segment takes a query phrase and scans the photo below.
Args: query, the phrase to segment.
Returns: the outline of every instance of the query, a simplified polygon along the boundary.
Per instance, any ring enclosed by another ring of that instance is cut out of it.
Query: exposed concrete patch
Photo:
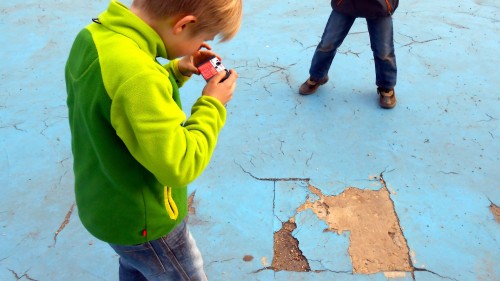
[[[69,223],[71,215],[72,215],[74,207],[75,207],[75,203],[72,203],[72,204],[67,214],[66,215],[64,220],[58,229],[55,233],[53,239],[53,243],[52,247],[54,247],[55,246],[57,241],[57,237],[61,231],[65,228],[68,223]]]
[[[328,230],[339,234],[345,231],[350,231],[350,238],[349,253],[351,257],[353,268],[353,273],[370,274],[381,272],[413,272],[414,268],[411,264],[408,247],[400,227],[388,189],[385,186],[379,190],[366,190],[350,187],[337,196],[326,196],[317,188],[309,185],[309,190],[320,198],[315,201],[308,200],[296,210],[299,212],[310,209],[329,226]]]
[[[497,205],[492,202],[491,202],[490,206],[490,210],[494,217],[497,223],[500,223],[500,209]]]
[[[290,221],[284,222],[282,228],[278,231],[274,233],[274,255],[271,267],[269,268],[277,271],[284,270],[288,271],[305,272],[311,271],[308,261],[303,255],[299,248],[299,242],[292,234],[293,230],[295,230],[297,226],[291,219]]]

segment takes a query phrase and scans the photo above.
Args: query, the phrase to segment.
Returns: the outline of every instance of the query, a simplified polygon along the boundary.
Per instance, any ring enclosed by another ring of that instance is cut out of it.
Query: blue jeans
[[[376,76],[376,85],[380,87],[390,89],[396,85],[397,75],[396,58],[395,58],[393,38],[393,27],[392,16],[373,19],[366,19],[370,38],[371,47],[374,56]],[[354,22],[356,18],[332,10],[331,14],[325,28],[322,38],[315,51],[309,72],[311,80],[318,81],[327,76],[329,70],[338,48],[343,42]]]
[[[140,281],[144,280],[153,281],[164,281],[168,280],[183,281],[196,281],[201,280],[206,281],[207,279],[203,269],[203,261],[199,250],[186,225],[184,220],[180,225],[173,230],[167,235],[159,239],[142,244],[129,246],[110,244],[119,256],[119,281]]]

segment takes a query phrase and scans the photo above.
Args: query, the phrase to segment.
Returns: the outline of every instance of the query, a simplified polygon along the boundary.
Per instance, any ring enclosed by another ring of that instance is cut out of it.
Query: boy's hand
[[[236,80],[238,77],[238,75],[234,69],[230,69],[230,76],[223,82],[219,82],[225,77],[226,73],[224,70],[220,72],[209,80],[203,90],[202,95],[206,96],[210,96],[216,98],[224,105],[232,99],[233,93],[236,87]]]
[[[211,47],[207,43],[203,43],[198,51],[191,55],[183,57],[179,61],[178,67],[180,72],[185,76],[190,76],[193,74],[200,74],[197,68],[197,66],[210,58],[210,57],[215,56],[219,57],[218,55],[211,51]],[[202,48],[206,48],[208,50],[202,50]]]

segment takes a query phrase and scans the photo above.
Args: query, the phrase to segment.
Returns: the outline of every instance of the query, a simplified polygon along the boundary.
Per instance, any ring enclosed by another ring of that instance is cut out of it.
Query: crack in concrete
[[[286,142],[282,140],[280,140],[280,153],[281,151],[282,155],[286,155],[285,154],[283,150],[283,144]]]
[[[289,178],[260,178],[255,176],[251,173],[244,169],[242,165],[235,162],[242,170],[244,172],[249,175],[253,178],[257,180],[264,181],[282,182],[289,181],[303,181],[307,183],[310,181],[310,178],[293,178],[295,177]]]
[[[318,273],[325,272],[329,272],[343,274],[354,275],[352,271],[337,271],[327,268],[328,267],[324,265],[322,260],[308,259],[310,261],[316,262],[320,264],[324,269],[322,269],[312,270],[312,272]]]
[[[423,44],[443,39],[441,36],[439,36],[436,38],[434,38],[426,40],[420,41],[416,40],[411,36],[404,34],[400,32],[399,33],[399,34],[408,38],[412,41],[412,42],[402,45],[402,47],[405,47],[410,46],[416,44]]]
[[[490,115],[486,113],[485,114],[489,119],[478,120],[477,122],[487,122],[499,120],[497,118],[493,117]]]
[[[266,84],[263,85],[264,90],[272,96],[272,92],[270,91],[268,90],[270,89],[268,89]]]
[[[441,173],[448,175],[450,174],[459,175],[459,173],[451,171],[452,172],[438,171]]]
[[[27,274],[29,270],[25,271],[22,275],[19,275],[18,273],[11,269],[8,269],[14,276],[17,279],[15,280],[19,280],[23,278],[23,277],[31,281],[39,281],[36,279],[34,279]]]
[[[312,160],[314,153],[311,153],[310,157],[307,159],[305,163],[308,168],[309,166],[309,161]]]
[[[16,130],[24,132],[27,132],[27,130],[22,129],[17,126],[21,124],[24,122],[20,122],[15,124],[10,125],[0,126],[0,129],[13,128]]]
[[[294,43],[298,43],[302,48],[304,48],[304,44],[300,41],[294,38],[293,38],[290,40]]]
[[[425,272],[427,272],[437,276],[441,278],[446,279],[458,281],[460,280],[451,277],[443,276],[431,270],[419,268],[413,267],[414,271]],[[416,280],[414,274],[413,276],[413,280]]]
[[[339,274],[355,275],[350,271],[338,271],[327,269],[323,269],[321,270],[313,270],[312,272],[316,273],[329,272]]]
[[[55,185],[55,187],[61,186],[62,182],[62,181],[67,174],[70,170],[68,168],[59,178],[58,184]]]
[[[45,135],[45,129],[46,131],[49,127],[49,125],[48,125],[46,120],[49,120],[47,119],[43,121],[44,125],[44,127],[40,132],[40,134],[44,136],[44,137],[48,137]]]
[[[495,23],[500,22],[497,18],[493,18],[485,16],[479,15],[475,12],[458,12],[458,14],[464,14],[470,16],[472,16],[476,18],[481,18],[493,22],[491,23]]]
[[[291,77],[289,73],[285,75],[285,79],[289,87],[289,88],[293,90],[294,88],[294,86],[292,84]]]
[[[297,62],[291,64],[286,66],[282,66],[276,65],[274,63],[270,65],[267,65],[261,66],[258,61],[257,64],[257,68],[264,69],[271,68],[276,70],[273,70],[268,73],[268,74],[261,77],[256,80],[257,81],[261,81],[261,80],[270,76],[274,74],[279,72],[283,73],[284,71],[288,71],[289,68],[297,64]]]
[[[350,54],[352,54],[359,58],[359,55],[363,52],[354,52],[350,49],[346,50],[348,51],[339,51],[337,52],[347,56]]]
[[[212,261],[204,266],[208,268],[209,267],[213,264],[217,263],[221,263],[231,261],[236,259],[234,258],[231,258],[223,260],[218,260]]]

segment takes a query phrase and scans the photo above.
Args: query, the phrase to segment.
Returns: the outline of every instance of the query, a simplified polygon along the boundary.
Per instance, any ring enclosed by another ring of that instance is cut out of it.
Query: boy
[[[344,40],[357,17],[365,18],[367,22],[371,45],[374,57],[376,77],[377,92],[379,96],[379,106],[386,109],[390,109],[396,106],[396,97],[394,88],[396,84],[397,76],[397,70],[393,39],[393,28],[392,15],[398,6],[399,0],[332,0],[331,5],[333,9],[326,25],[320,42],[317,47],[312,60],[309,72],[310,76],[299,88],[299,93],[303,95],[308,95],[312,94],[322,85],[328,82],[328,72],[338,48]]]
[[[242,0],[134,0],[130,9],[113,0],[107,10],[79,33],[74,42],[65,69],[75,177],[75,195],[80,219],[88,231],[97,238],[109,243],[119,255],[119,280],[206,280],[201,255],[184,222],[187,211],[187,185],[199,176],[209,161],[226,118],[225,104],[231,99],[236,85],[237,73],[231,69],[229,78],[220,83],[226,74],[222,72],[208,81],[202,92],[202,96],[196,101],[187,120],[181,108],[179,89],[192,74],[199,74],[195,66],[214,54],[205,42],[220,34],[222,42],[231,39],[238,31],[242,15]],[[156,61],[157,56],[169,59],[169,63],[163,66]]]

